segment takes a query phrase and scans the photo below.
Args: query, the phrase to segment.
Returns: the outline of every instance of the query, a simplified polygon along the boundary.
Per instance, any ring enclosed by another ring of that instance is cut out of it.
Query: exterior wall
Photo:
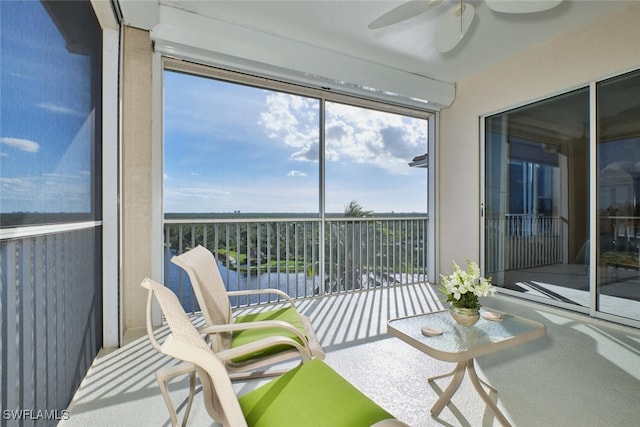
[[[138,285],[144,278],[152,276],[152,147],[152,46],[148,31],[125,27],[124,33],[122,117],[121,174],[121,279],[125,329],[144,326],[145,320],[146,291]]]
[[[640,44],[640,4],[634,4],[551,42],[523,53],[457,84],[456,101],[441,113],[440,133],[437,164],[439,200],[439,239],[437,257],[440,272],[450,271],[452,260],[462,264],[466,258],[478,261],[480,256],[480,154],[480,116],[493,113],[579,87],[587,85],[590,81],[604,78],[640,67],[640,56],[637,49]]]

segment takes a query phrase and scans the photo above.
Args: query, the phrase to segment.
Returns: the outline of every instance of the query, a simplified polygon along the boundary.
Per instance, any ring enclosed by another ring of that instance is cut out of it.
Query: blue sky
[[[88,80],[89,58],[69,53],[61,36],[40,2],[10,2],[0,1],[0,212],[90,212],[91,138],[93,131],[90,84]]]
[[[319,208],[319,100],[281,93],[168,71],[164,75],[164,118],[165,156],[164,199],[165,212],[234,212],[252,213],[269,212],[316,213]],[[377,212],[426,212],[426,170],[409,168],[407,164],[414,156],[427,152],[427,121],[328,102],[326,113],[326,212],[342,212],[351,200],[357,200],[365,209]]]

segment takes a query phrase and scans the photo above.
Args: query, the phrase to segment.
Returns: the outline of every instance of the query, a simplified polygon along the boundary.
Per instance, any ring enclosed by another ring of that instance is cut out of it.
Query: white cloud
[[[230,194],[229,192],[212,188],[208,188],[188,187],[189,188],[167,189],[165,191],[165,197],[171,199],[196,199],[205,200],[218,199],[226,197]]]
[[[319,135],[319,105],[318,100],[281,93],[271,93],[266,98],[267,110],[260,113],[259,124],[263,126],[266,133],[271,139],[279,141],[296,150],[290,157],[295,160],[318,161]]]
[[[75,116],[81,117],[85,115],[83,112],[76,110],[63,106],[44,102],[40,102],[42,103],[37,104],[37,107],[54,113],[58,113],[66,115]]]
[[[78,175],[63,174],[57,173],[43,173],[42,176],[49,178],[68,179],[74,179],[78,178]]]
[[[300,176],[307,176],[307,174],[301,171],[296,170],[292,170],[287,173],[287,176],[293,177]]]
[[[40,150],[40,146],[37,142],[25,139],[5,137],[0,138],[0,143],[19,149],[23,151],[36,153]]]
[[[406,165],[414,156],[425,152],[427,148],[427,121],[337,103],[327,103],[326,118],[326,157],[328,162],[347,162],[374,165],[394,173],[407,173]],[[267,110],[261,113],[260,122],[269,138],[295,149],[289,158],[300,161],[317,161],[319,150],[319,106],[316,100],[280,93],[267,95]]]
[[[24,194],[26,193],[31,194],[34,189],[34,186],[31,180],[27,178],[14,178],[0,177],[0,187],[3,191],[10,192],[14,194]]]

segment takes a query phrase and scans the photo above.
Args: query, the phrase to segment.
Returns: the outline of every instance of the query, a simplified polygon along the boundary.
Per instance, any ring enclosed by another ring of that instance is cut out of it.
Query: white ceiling
[[[467,35],[453,51],[443,54],[435,50],[435,31],[442,16],[459,4],[459,0],[446,0],[418,16],[382,29],[371,30],[367,27],[370,22],[404,2],[381,0],[354,0],[350,1],[312,0],[281,1],[263,0],[206,1],[200,0],[159,0],[162,6],[177,8],[218,20],[289,39],[390,67],[447,82],[454,83],[528,48],[539,45],[626,5],[630,1],[606,0],[565,0],[557,7],[549,11],[527,14],[508,14],[493,12],[482,0],[467,0],[475,7],[476,15]],[[158,0],[150,0],[156,5]]]

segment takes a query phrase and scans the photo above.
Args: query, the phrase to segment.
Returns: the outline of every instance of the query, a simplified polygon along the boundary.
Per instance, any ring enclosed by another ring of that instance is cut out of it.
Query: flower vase
[[[465,326],[471,326],[479,320],[480,316],[478,309],[468,308],[463,308],[452,306],[450,308],[450,313],[454,320],[459,324]]]

